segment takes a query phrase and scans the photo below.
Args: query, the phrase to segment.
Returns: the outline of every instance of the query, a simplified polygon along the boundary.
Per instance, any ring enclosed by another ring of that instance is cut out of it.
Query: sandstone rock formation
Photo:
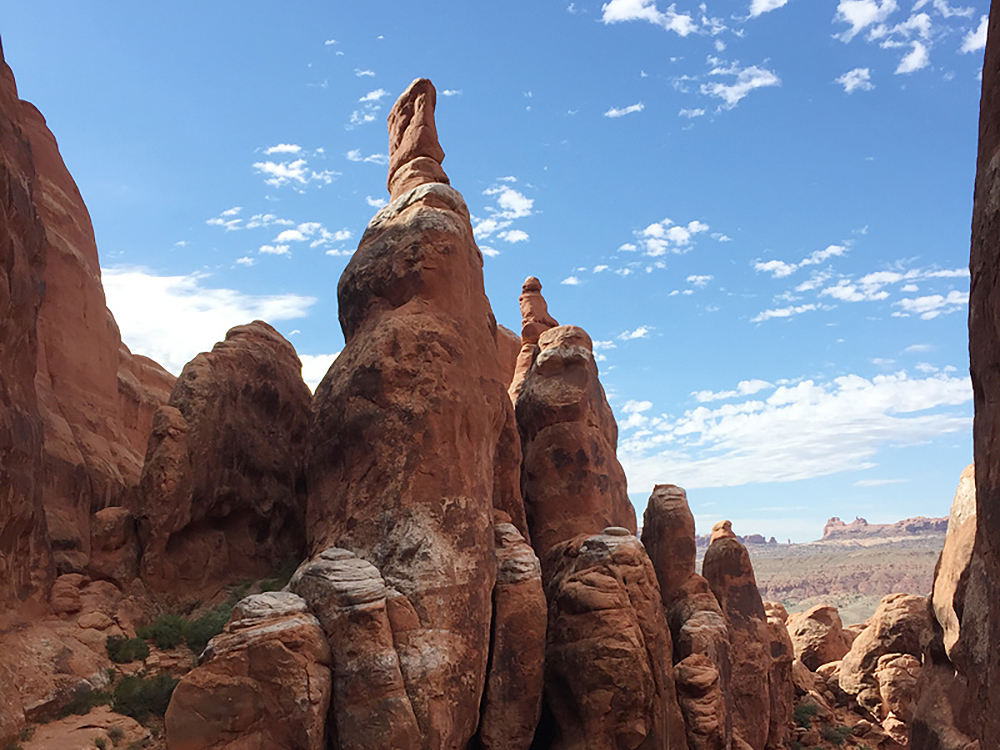
[[[518,358],[522,344],[520,336],[504,326],[498,324],[497,331],[497,340],[503,376],[503,382],[509,387],[513,380]]]
[[[768,673],[769,719],[766,747],[772,749],[784,747],[791,727],[794,708],[795,690],[792,675],[792,666],[795,659],[794,647],[785,624],[779,615],[773,615],[765,607],[766,617],[766,627],[770,657],[770,669]]]
[[[730,527],[717,523],[713,533],[714,539],[706,553],[703,564],[703,572],[725,615],[729,627],[731,672],[729,689],[732,697],[734,735],[738,734],[753,750],[763,750],[767,743],[769,734],[771,700],[767,676],[771,673],[770,637],[763,603],[757,588],[751,563],[745,547],[735,539]]]
[[[854,521],[846,523],[837,517],[831,517],[824,526],[822,540],[827,541],[841,539],[859,539],[879,537],[888,538],[944,532],[947,528],[948,518],[941,518],[913,517],[891,524],[871,524],[864,518],[856,517]]]
[[[849,651],[854,638],[845,632],[838,612],[835,607],[827,605],[817,605],[803,612],[789,615],[787,621],[788,632],[794,646],[795,655],[810,671],[815,671],[824,664],[842,659]]]
[[[35,207],[35,196],[40,190],[30,143],[22,123],[22,110],[12,72],[4,61],[0,48],[0,222],[0,402],[0,582],[0,612],[11,607],[52,582],[51,556],[41,498],[41,469],[42,423],[34,387],[38,350],[37,321],[44,287],[43,272],[47,249],[45,229]],[[6,736],[2,712],[0,708],[0,738]]]
[[[248,747],[318,750],[326,749],[324,730],[330,699],[330,649],[322,629],[301,598],[292,593],[278,592],[249,596],[238,603],[223,633],[210,640],[202,664],[185,675],[174,691],[164,720],[170,750],[218,750]]]
[[[546,330],[539,338],[537,354],[524,381],[516,404],[517,422],[524,454],[521,486],[533,545],[545,570],[547,566],[546,555],[555,545],[581,534],[593,534],[608,526],[623,526],[632,534],[636,533],[635,513],[626,493],[625,474],[616,456],[617,425],[599,381],[590,338],[583,329],[573,326],[562,326]]]
[[[537,351],[539,337],[544,331],[558,326],[558,322],[548,313],[547,303],[541,293],[542,285],[536,277],[528,277],[523,284],[519,302],[522,319],[522,327],[519,350],[516,359],[508,390],[512,402],[516,403],[521,387]]]
[[[546,652],[546,702],[553,724],[539,729],[544,746],[560,750],[613,750],[617,748],[688,748],[684,723],[675,695],[670,637],[664,617],[654,570],[641,544],[627,529],[613,526],[594,536],[580,535],[555,547],[550,558],[552,566],[545,589],[549,603],[548,648]],[[689,701],[689,711],[698,712],[693,703],[711,689],[710,683]],[[687,683],[689,694],[696,693],[697,676]]]
[[[841,662],[839,676],[840,688],[855,699],[857,703],[879,722],[886,718],[878,676],[879,658],[886,655],[909,655],[919,659],[923,648],[931,638],[931,620],[928,602],[924,597],[902,594],[894,594],[885,597],[868,625],[854,641],[850,649]]]
[[[977,518],[976,509],[975,464],[970,464],[961,474],[958,487],[952,504],[944,546],[936,568],[931,603],[933,614],[941,629],[943,646],[949,658],[954,658],[960,635],[960,621],[969,570],[974,550]]]
[[[259,321],[230,330],[225,340],[187,363],[166,405],[157,410],[142,475],[138,515],[142,548],[142,576],[153,591],[188,600],[213,593],[225,584],[243,578],[262,577],[287,558],[301,558],[304,547],[304,452],[310,409],[310,393],[300,375],[301,365],[291,345],[266,323]]]
[[[513,465],[507,459],[516,452],[509,442],[501,450],[502,434],[513,435],[513,416],[496,344],[497,328],[484,291],[481,254],[474,243],[468,210],[460,194],[449,186],[439,163],[444,154],[435,138],[433,86],[419,79],[399,98],[390,115],[390,191],[394,199],[372,219],[338,285],[341,324],[347,344],[315,393],[310,431],[308,527],[310,548],[315,554],[332,546],[347,550],[370,565],[385,584],[390,630],[381,630],[385,647],[396,652],[403,693],[393,702],[373,706],[369,724],[388,720],[377,712],[401,711],[399,747],[464,747],[479,726],[482,693],[487,683],[497,563],[494,553],[493,507],[506,512],[520,529],[524,517]]]
[[[730,666],[730,649],[728,625],[717,600],[706,580],[695,572],[696,554],[695,523],[683,489],[674,485],[656,485],[649,499],[643,520],[642,539],[656,573],[672,638],[679,699],[684,713],[689,745],[693,748],[716,750],[729,747],[732,741],[732,725],[729,688]]]
[[[45,292],[38,318],[38,369],[35,382],[44,424],[43,468],[41,472],[43,500],[56,563],[60,572],[84,572],[90,559],[90,515],[106,506],[132,503],[141,472],[151,414],[162,401],[165,383],[174,379],[148,358],[136,363],[121,342],[118,327],[105,302],[95,238],[87,208],[58,151],[57,142],[36,107],[22,101],[24,127],[31,143],[39,179],[34,201],[45,228],[47,251],[44,275]]]
[[[534,552],[514,526],[501,518],[497,518],[494,527],[497,580],[493,593],[493,628],[491,638],[489,675],[485,690],[478,741],[485,750],[526,748],[530,747],[540,717],[543,693],[546,638],[547,606],[542,584],[540,564]]]

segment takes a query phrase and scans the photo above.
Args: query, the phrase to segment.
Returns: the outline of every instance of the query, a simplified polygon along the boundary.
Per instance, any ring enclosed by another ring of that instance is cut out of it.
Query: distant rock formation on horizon
[[[888,524],[871,524],[864,518],[856,517],[854,521],[846,523],[837,517],[831,517],[824,526],[822,537],[820,541],[859,538],[914,536],[926,534],[943,534],[947,531],[948,517],[934,518],[919,516]]]

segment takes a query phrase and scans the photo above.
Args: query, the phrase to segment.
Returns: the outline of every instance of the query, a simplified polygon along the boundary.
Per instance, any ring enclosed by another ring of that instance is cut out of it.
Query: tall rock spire
[[[439,143],[434,115],[436,100],[436,90],[429,79],[415,79],[398,99],[388,117],[390,159],[387,186],[393,200],[412,188],[428,183],[450,183],[441,165],[446,155]]]
[[[559,326],[558,322],[549,314],[546,301],[541,293],[542,284],[535,276],[529,276],[523,283],[519,303],[522,319],[521,346],[516,362],[513,376],[508,391],[512,402],[516,402],[527,373],[531,366],[538,344],[539,337],[544,331]]]

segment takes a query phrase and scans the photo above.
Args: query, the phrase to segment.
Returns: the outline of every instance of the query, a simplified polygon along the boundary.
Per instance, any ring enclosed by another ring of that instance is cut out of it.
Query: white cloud
[[[337,352],[330,354],[311,355],[303,354],[297,354],[302,364],[302,375],[303,379],[312,392],[314,391],[341,352]]]
[[[643,103],[641,102],[622,108],[612,108],[604,112],[604,116],[610,118],[618,118],[629,114],[643,111],[645,107]]]
[[[648,338],[650,332],[654,327],[642,325],[631,331],[626,331],[618,335],[618,338],[623,341]]]
[[[377,114],[381,108],[378,104],[371,102],[365,102],[360,110],[354,110],[350,116],[349,123],[346,127],[349,129],[375,121],[377,118]]]
[[[865,479],[854,482],[854,486],[859,487],[875,487],[896,484],[906,483],[910,481],[906,479]]]
[[[329,39],[324,42],[324,46],[329,46],[334,45],[338,43],[337,40],[333,39]]]
[[[377,89],[369,92],[357,100],[362,103],[367,102],[378,102],[390,93],[381,87]]]
[[[255,265],[256,261],[255,259],[249,256],[244,256],[239,258],[234,262],[238,265],[246,266],[247,267]]]
[[[766,389],[775,387],[770,382],[758,379],[752,379],[750,380],[740,381],[735,389],[731,390],[714,392],[709,390],[698,391],[691,394],[698,402],[704,403],[721,400],[726,400],[740,396],[752,395]]]
[[[929,53],[927,47],[921,42],[916,40],[912,42],[912,48],[910,52],[904,56],[895,71],[896,74],[906,74],[914,72],[928,66],[929,64]]]
[[[628,414],[645,412],[651,409],[653,405],[651,401],[646,401],[628,400],[622,408],[622,411]]]
[[[804,305],[784,307],[784,308],[771,309],[763,311],[750,320],[753,322],[762,322],[770,319],[781,318],[788,318],[801,313],[816,310],[818,305],[812,304],[804,304]]]
[[[497,257],[501,252],[489,246],[480,246],[480,250],[485,256],[492,257]]]
[[[904,349],[904,352],[909,353],[925,353],[931,351],[933,348],[933,346],[929,344],[915,344],[909,346]]]
[[[706,114],[706,110],[699,108],[693,109],[681,109],[678,114],[679,116],[684,117],[691,119],[702,116]]]
[[[641,248],[648,257],[659,257],[669,252],[677,254],[683,253],[688,250],[694,236],[708,231],[710,226],[698,220],[694,220],[685,225],[676,224],[669,217],[658,222],[654,222],[643,229],[635,232],[637,239],[638,245],[628,243],[618,249],[629,251]]]
[[[969,296],[968,292],[962,292],[954,290],[945,295],[936,294],[915,298],[903,298],[895,304],[902,308],[902,312],[892,313],[896,317],[906,317],[911,314],[919,315],[921,319],[927,320],[935,318],[943,314],[947,314],[959,311],[967,310]]]
[[[750,8],[750,17],[756,17],[764,13],[783,7],[790,0],[752,0]]]
[[[274,242],[279,243],[295,241],[303,241],[307,238],[300,230],[296,229],[283,230],[275,239]]]
[[[963,39],[960,49],[961,53],[969,53],[981,50],[985,48],[987,39],[988,22],[989,18],[988,15],[982,15],[979,26],[973,30],[969,30]]]
[[[858,33],[871,25],[885,21],[889,15],[898,9],[897,0],[840,0],[834,20],[850,24],[851,28],[843,32],[835,37],[845,42],[851,41]]]
[[[602,6],[602,20],[604,24],[611,24],[628,21],[641,20],[660,26],[667,30],[672,31],[683,37],[697,30],[697,24],[691,15],[678,13],[675,4],[671,4],[664,12],[659,11],[654,0],[612,0]]]
[[[700,288],[702,288],[706,286],[708,282],[714,278],[712,275],[689,275],[686,280],[688,283]]]
[[[375,72],[371,70],[365,69],[361,69],[355,68],[354,72],[357,77],[375,77]]]
[[[280,154],[299,154],[302,150],[301,146],[294,144],[280,143],[276,145],[269,147],[264,151],[265,155]]]
[[[737,62],[727,66],[717,64],[709,71],[709,75],[723,76],[735,76],[734,83],[727,84],[718,82],[704,83],[699,87],[702,94],[718,98],[723,100],[722,108],[732,109],[754,89],[781,85],[780,79],[774,72],[758,66],[750,66],[740,69]]]
[[[445,89],[440,92],[442,96],[450,97],[453,96],[458,96],[463,94],[462,90],[452,89]]]
[[[294,226],[295,222],[288,219],[279,218],[274,214],[255,214],[246,223],[245,228],[249,229],[265,227],[269,227],[274,225],[287,226]]]
[[[574,286],[582,283],[580,279],[576,276],[571,275],[560,282],[561,284]]]
[[[260,246],[258,252],[261,254],[284,255],[290,255],[291,253],[289,245],[277,245],[265,244]]]
[[[364,156],[359,149],[354,149],[346,152],[345,156],[349,161],[356,162],[374,163],[381,165],[388,165],[390,157],[386,154],[377,153]]]
[[[595,273],[599,273],[605,271],[609,269],[608,265],[601,264],[594,266],[593,271]]]
[[[329,170],[317,171],[310,169],[305,158],[300,158],[293,161],[277,162],[272,161],[256,162],[252,165],[257,172],[265,176],[265,183],[274,187],[279,188],[290,185],[301,191],[309,184],[314,182],[324,184],[330,184],[340,173]]]
[[[875,87],[871,82],[870,69],[859,67],[845,73],[836,79],[835,82],[843,85],[845,93],[852,94],[855,90],[870,91]]]
[[[647,427],[620,440],[618,455],[628,475],[630,492],[645,493],[656,483],[670,482],[691,488],[734,486],[757,483],[793,481],[874,467],[877,452],[896,446],[919,444],[944,435],[970,430],[969,402],[972,395],[969,379],[940,374],[931,377],[909,378],[904,372],[867,378],[849,374],[827,382],[806,381],[778,387],[767,399],[752,398],[711,408],[699,405],[678,418],[652,419]]]
[[[529,240],[529,235],[522,230],[516,229],[502,232],[497,236],[507,242],[515,243]]]
[[[316,298],[294,294],[251,295],[232,289],[207,286],[209,275],[197,273],[175,276],[159,275],[143,268],[118,267],[102,269],[102,279],[109,307],[114,313],[120,327],[123,340],[133,352],[151,357],[176,375],[198,352],[210,350],[232,327],[259,319],[273,323],[307,316]]]
[[[784,278],[790,276],[798,268],[797,264],[791,264],[778,260],[772,260],[764,262],[755,262],[754,267],[758,272],[772,273],[773,278]]]
[[[366,201],[369,206],[376,208],[380,208],[384,207],[388,204],[386,200],[382,198],[374,198],[371,196],[366,196]]]

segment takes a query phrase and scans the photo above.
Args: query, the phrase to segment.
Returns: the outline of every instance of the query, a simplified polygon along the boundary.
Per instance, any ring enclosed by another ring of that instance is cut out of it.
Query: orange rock
[[[684,718],[690,750],[723,750],[727,749],[726,728],[727,707],[718,669],[711,659],[702,654],[694,653],[674,664],[674,670],[678,699]]]
[[[771,660],[768,676],[769,716],[768,736],[766,747],[774,749],[785,747],[792,723],[795,697],[795,687],[792,676],[792,666],[795,659],[794,647],[784,621],[779,617],[768,614],[766,622]]]
[[[497,324],[497,341],[505,384],[509,387],[513,379],[522,342],[520,336],[504,326]]]
[[[723,520],[714,524],[711,531],[710,544],[718,539],[731,538],[736,539],[737,537],[731,528],[732,524],[729,520]]]
[[[400,96],[390,112],[388,119],[390,164],[387,184],[392,199],[397,198],[406,192],[420,185],[430,183],[450,183],[441,166],[445,156],[438,139],[434,114],[436,102],[436,90],[428,79],[415,79]]]
[[[652,565],[641,544],[627,529],[613,526],[594,536],[581,535],[557,545],[552,551],[546,591],[549,602],[548,646],[546,653],[546,702],[553,725],[538,728],[544,746],[559,750],[605,749],[651,747],[679,750],[688,748],[683,717],[677,701],[673,675],[671,642]]]
[[[931,602],[934,617],[942,630],[943,645],[947,656],[953,657],[960,638],[960,615],[963,605],[965,583],[970,573],[977,525],[975,474],[975,464],[970,464],[961,474],[951,508],[944,547],[936,567]]]
[[[519,351],[516,358],[508,390],[511,399],[515,404],[524,380],[537,352],[539,336],[548,329],[558,326],[558,322],[549,315],[546,302],[541,293],[542,283],[535,277],[528,277],[523,284],[519,302],[522,319],[522,331],[519,343]]]
[[[700,675],[696,683],[680,687],[680,674],[678,693],[684,712],[689,744],[694,748],[721,750],[732,743],[732,713],[730,689],[730,648],[728,624],[716,598],[705,579],[695,572],[696,550],[695,524],[683,489],[674,485],[656,485],[648,502],[643,520],[642,541],[649,554],[658,578],[666,614],[673,641],[675,661],[699,666],[705,658],[714,666],[715,686],[707,692],[698,687],[706,678],[704,670],[688,671],[687,676]],[[705,725],[705,711],[713,712],[714,720]]]
[[[734,536],[716,536],[716,532],[722,530],[732,535],[730,527],[717,524],[713,531],[713,540],[706,552],[703,564],[703,574],[719,602],[727,620],[731,644],[730,657],[731,666],[730,687],[733,712],[733,729],[753,750],[762,750],[766,746],[769,734],[771,702],[767,677],[771,672],[770,637],[767,630],[766,615],[747,550]]]
[[[511,442],[501,449],[502,434],[512,435],[511,409],[497,345],[496,323],[485,294],[481,254],[475,245],[468,210],[460,194],[437,178],[400,192],[395,172],[413,159],[441,160],[433,123],[433,86],[419,80],[403,94],[390,115],[390,182],[394,200],[372,219],[338,286],[340,321],[347,344],[315,393],[310,431],[308,528],[310,550],[315,554],[332,546],[348,550],[372,566],[388,588],[385,607],[391,631],[382,631],[385,656],[395,651],[405,691],[394,704],[376,703],[366,715],[368,725],[397,727],[401,746],[464,747],[478,729],[489,658],[496,568],[493,507],[522,518]]]
[[[559,543],[581,534],[593,534],[608,526],[624,527],[634,534],[636,530],[635,513],[627,495],[625,475],[616,457],[617,425],[600,383],[590,338],[583,329],[573,326],[561,326],[545,331],[539,339],[539,351],[525,379],[516,405],[517,421],[523,448],[522,490],[533,545],[545,569],[547,552]]]
[[[29,740],[18,743],[24,750],[93,750],[98,740],[103,740],[106,747],[151,747],[151,732],[130,717],[115,713],[107,706],[98,706],[85,715],[71,715],[64,718],[34,726]],[[112,733],[118,737],[117,742],[111,739]]]
[[[787,626],[795,651],[795,656],[810,670],[815,671],[824,664],[842,659],[850,649],[854,639],[845,633],[838,611],[835,607],[828,605],[817,605],[804,612],[788,615]]]
[[[859,705],[879,721],[884,718],[881,695],[877,673],[879,657],[889,654],[907,654],[919,658],[925,645],[931,639],[931,620],[929,604],[926,598],[907,594],[891,594],[883,599],[865,630],[857,637],[841,663],[839,681],[841,689],[856,700]]]
[[[494,622],[490,648],[491,660],[483,701],[483,708],[478,738],[485,750],[526,750],[531,746],[541,711],[544,682],[544,667],[547,619],[547,607],[541,579],[541,569],[535,553],[512,524],[499,520],[494,527],[497,563],[497,583],[493,593]]]
[[[322,629],[301,598],[292,593],[274,592],[250,596],[239,602],[223,632],[208,643],[201,665],[186,674],[175,689],[164,718],[169,750],[234,750],[247,747],[323,750],[326,746],[324,730],[330,699],[330,651]]]
[[[41,494],[43,423],[34,387],[39,349],[37,327],[44,286],[43,272],[47,253],[45,229],[34,203],[34,195],[41,190],[12,72],[4,61],[0,48],[0,185],[5,186],[0,193],[0,374],[0,467],[0,525],[5,530],[0,536],[0,614],[15,606],[35,592],[43,595],[54,578]],[[16,720],[5,721],[2,707],[7,689],[0,684],[0,741],[17,734]]]
[[[139,520],[142,545],[142,577],[153,592],[186,601],[209,596],[229,582],[266,575],[286,559],[301,557],[304,546],[304,455],[311,396],[300,375],[301,365],[291,345],[266,323],[258,321],[229,330],[226,340],[188,362],[175,386],[168,405],[160,408],[155,417],[140,487]]]
[[[412,750],[421,747],[421,731],[406,687],[394,639],[394,625],[387,599],[390,594],[377,568],[346,550],[333,547],[326,550],[297,570],[289,585],[291,590],[302,596],[319,620],[332,652],[332,698],[328,726],[333,747]]]

